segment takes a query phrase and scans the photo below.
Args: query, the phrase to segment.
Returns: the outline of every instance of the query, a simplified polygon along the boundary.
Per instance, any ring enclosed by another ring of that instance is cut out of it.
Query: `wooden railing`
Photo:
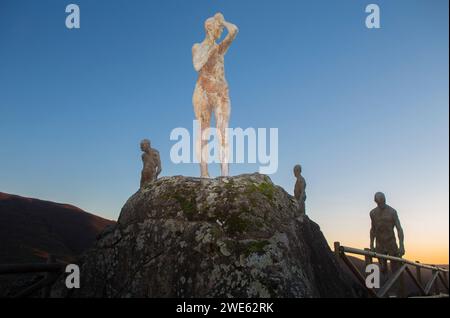
[[[448,269],[432,265],[421,264],[420,262],[413,262],[402,258],[381,254],[365,249],[363,250],[345,246],[341,246],[339,242],[334,242],[334,248],[336,256],[341,259],[355,276],[360,283],[367,289],[369,296],[379,298],[384,298],[397,282],[400,284],[400,297],[405,297],[404,284],[404,272],[408,275],[420,292],[421,296],[432,296],[434,286],[434,293],[439,295],[438,282],[440,281],[445,289],[449,292],[448,279]],[[378,290],[366,287],[366,280],[365,276],[354,264],[346,254],[353,254],[365,256],[365,265],[373,264],[373,258],[380,260],[385,260],[399,264],[398,268]],[[428,282],[424,285],[422,279],[422,270],[432,270],[432,275]],[[411,267],[415,267],[415,274],[412,272]]]
[[[46,298],[50,296],[50,289],[53,284],[64,270],[66,263],[57,262],[53,256],[49,255],[46,263],[13,264],[6,264],[0,265],[0,275],[20,274],[41,273],[45,273],[44,277],[32,285],[27,287],[18,293],[12,296],[12,298],[23,298],[28,297],[36,293],[37,291],[42,290],[41,297]]]
[[[435,294],[438,294],[438,282],[440,281],[448,293],[449,289],[448,282],[448,269],[432,265],[428,265],[410,261],[402,258],[381,254],[373,252],[368,249],[363,250],[345,246],[341,246],[339,242],[334,242],[334,248],[336,256],[342,260],[361,284],[368,292],[369,296],[379,298],[385,297],[396,282],[403,283],[403,274],[407,273],[420,292],[422,296],[432,296],[433,287],[435,287]],[[56,262],[54,257],[50,255],[47,260],[47,263],[11,264],[0,265],[0,275],[15,274],[45,273],[43,278],[12,297],[17,298],[27,297],[42,289],[41,297],[50,297],[50,288],[64,270],[66,263]],[[366,287],[366,280],[365,276],[345,253],[365,256],[365,266],[373,263],[373,258],[381,259],[392,262],[396,262],[401,265],[378,290]],[[432,270],[432,275],[428,282],[424,285],[422,279],[422,270]],[[415,267],[415,276],[410,268]]]

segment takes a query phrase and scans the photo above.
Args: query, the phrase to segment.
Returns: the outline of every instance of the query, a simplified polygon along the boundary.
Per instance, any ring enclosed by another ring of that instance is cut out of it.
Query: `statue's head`
[[[383,208],[386,206],[386,199],[384,193],[380,192],[376,192],[378,193],[375,193],[374,200],[377,204],[378,207]]]
[[[140,147],[143,152],[149,151],[151,148],[151,144],[149,139],[143,139],[140,144]]]
[[[301,175],[302,169],[301,165],[297,164],[299,165],[295,165],[293,171],[294,171],[294,175],[297,177],[299,177]]]
[[[209,37],[215,40],[219,39],[221,36],[223,32],[223,26],[224,18],[222,14],[221,13],[217,13],[212,17],[208,18],[205,22],[205,30],[208,36]]]

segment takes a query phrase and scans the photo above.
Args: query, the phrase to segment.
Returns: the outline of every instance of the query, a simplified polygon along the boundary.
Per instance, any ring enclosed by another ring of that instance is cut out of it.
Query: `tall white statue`
[[[209,178],[207,163],[208,156],[207,143],[209,141],[202,137],[206,130],[210,128],[211,114],[214,111],[217,129],[217,137],[219,141],[219,153],[221,165],[221,176],[228,176],[229,147],[227,131],[230,113],[230,102],[228,84],[225,78],[224,69],[224,56],[238,33],[238,28],[233,24],[226,21],[221,13],[216,13],[214,17],[208,18],[205,22],[205,26],[206,36],[203,42],[194,44],[192,50],[194,68],[199,74],[193,96],[193,102],[196,119],[199,121],[199,131],[197,135],[196,146],[197,156],[200,160],[201,177]],[[215,43],[221,36],[224,28],[229,32],[221,43]]]

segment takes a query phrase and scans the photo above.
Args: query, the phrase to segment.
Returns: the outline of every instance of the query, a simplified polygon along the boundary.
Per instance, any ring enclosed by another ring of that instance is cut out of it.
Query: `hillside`
[[[0,263],[19,263],[41,261],[50,253],[62,260],[70,260],[77,256],[91,246],[100,232],[107,226],[116,223],[84,211],[74,206],[18,196],[0,192]]]

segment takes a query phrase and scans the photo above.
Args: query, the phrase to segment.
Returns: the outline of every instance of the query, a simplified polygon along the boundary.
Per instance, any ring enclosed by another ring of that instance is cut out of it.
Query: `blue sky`
[[[226,71],[232,102],[231,127],[275,127],[279,129],[279,171],[270,178],[291,193],[295,181],[292,175],[293,164],[302,163],[308,185],[307,213],[322,226],[329,241],[336,240],[355,245],[368,244],[369,215],[374,191],[384,191],[390,204],[398,210],[412,255],[433,244],[448,261],[449,144],[448,1],[375,1],[381,8],[381,29],[371,31],[365,27],[365,7],[371,1],[190,0],[165,1],[73,0],[81,8],[81,30],[68,30],[65,26],[65,8],[69,1],[55,0],[32,1],[2,0],[0,6],[0,191],[70,203],[105,217],[115,219],[127,198],[138,189],[141,165],[139,141],[146,136],[161,153],[164,175],[199,175],[198,166],[193,164],[175,165],[170,162],[169,151],[174,142],[169,140],[170,131],[176,127],[190,128],[194,117],[191,100],[196,77],[191,58],[191,45],[204,39],[203,20],[220,10],[241,32],[226,56]],[[232,174],[258,171],[257,165],[231,165]],[[219,175],[218,167],[211,167],[212,175]]]

